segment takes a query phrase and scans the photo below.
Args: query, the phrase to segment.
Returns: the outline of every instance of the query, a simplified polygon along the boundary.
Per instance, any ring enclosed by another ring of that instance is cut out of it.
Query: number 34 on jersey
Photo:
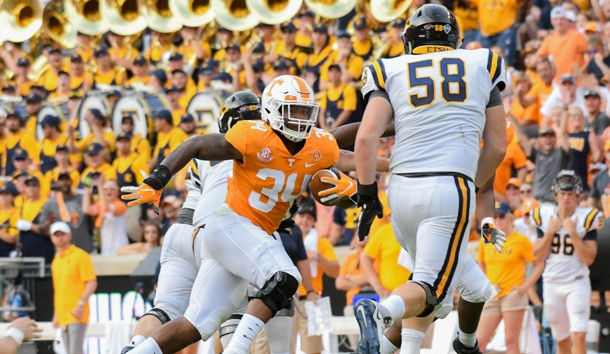
[[[335,139],[330,133],[320,129],[314,129],[310,137],[306,139],[304,147],[297,153],[293,155],[287,150],[279,136],[264,121],[239,121],[226,135],[227,141],[243,155],[243,161],[234,161],[233,176],[230,177],[226,202],[234,212],[249,219],[255,224],[271,234],[276,229],[294,199],[300,195],[307,187],[312,175],[319,170],[334,165],[339,157],[339,149]]]

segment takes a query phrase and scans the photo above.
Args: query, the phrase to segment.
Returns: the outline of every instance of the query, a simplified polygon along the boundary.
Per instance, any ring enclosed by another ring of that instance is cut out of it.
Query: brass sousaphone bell
[[[108,24],[110,31],[121,36],[128,36],[133,35],[142,31],[147,27],[146,19],[143,15],[143,9],[144,3],[140,0],[102,0],[101,5],[101,10],[103,18]]]
[[[148,27],[157,32],[164,33],[172,33],[181,29],[183,25],[179,17],[178,17],[173,14],[169,4],[169,0],[144,0],[143,14],[146,20]]]
[[[354,9],[358,1],[359,0],[304,0],[310,10],[316,14],[324,18],[333,19],[339,18],[347,14]]]
[[[370,0],[370,8],[372,16],[379,22],[389,22],[400,17],[407,11],[411,4],[413,0]]]
[[[67,16],[74,25],[77,31],[87,35],[94,36],[100,35],[106,33],[109,29],[107,21],[103,18],[101,10],[101,5],[99,0],[65,0],[65,8]]]
[[[245,0],[211,0],[212,8],[216,14],[216,21],[223,27],[229,30],[239,32],[248,30],[253,28],[260,22],[259,19],[248,7]]]
[[[201,27],[211,22],[215,17],[215,13],[211,7],[210,0],[169,0],[169,6],[174,16],[178,17],[184,26],[191,27]]]
[[[12,42],[18,43],[26,41],[39,31],[42,25],[42,4],[40,0],[4,0],[1,6],[0,21],[4,24],[2,32],[0,36],[3,40],[8,40]]]
[[[301,7],[303,0],[246,0],[246,4],[250,11],[258,17],[261,22],[269,24],[278,24],[289,21],[291,19],[295,16]]]
[[[77,44],[77,32],[75,27],[68,17],[65,11],[65,5],[64,0],[50,0],[45,6],[43,10],[42,25],[43,31],[47,33],[51,39],[58,43],[62,47],[68,49],[74,48]]]

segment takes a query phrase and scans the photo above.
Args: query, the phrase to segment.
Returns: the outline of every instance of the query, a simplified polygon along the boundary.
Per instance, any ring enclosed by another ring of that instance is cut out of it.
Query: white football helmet
[[[283,75],[272,80],[266,87],[262,95],[262,119],[266,121],[272,128],[282,134],[291,141],[297,142],[309,137],[318,117],[319,106],[316,102],[313,90],[302,78],[291,75]]]

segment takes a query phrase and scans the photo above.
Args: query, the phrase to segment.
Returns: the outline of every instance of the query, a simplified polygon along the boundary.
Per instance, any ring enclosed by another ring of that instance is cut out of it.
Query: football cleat
[[[121,351],[121,354],[125,354],[134,349],[135,347],[132,345],[128,345],[124,347],[123,347]]]
[[[471,348],[467,347],[458,340],[460,339],[456,337],[453,342],[453,348],[457,354],[482,354],[482,353],[479,349],[478,345],[478,341],[475,345],[475,347]]]
[[[378,354],[380,351],[380,339],[383,335],[384,331],[392,322],[391,318],[382,314],[382,308],[380,308],[379,304],[369,299],[361,299],[354,306],[354,313],[360,328],[361,335],[357,351],[358,354]]]

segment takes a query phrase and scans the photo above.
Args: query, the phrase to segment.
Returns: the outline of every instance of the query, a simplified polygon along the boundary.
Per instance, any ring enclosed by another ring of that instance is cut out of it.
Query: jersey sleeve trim
[[[487,67],[492,83],[495,81],[500,74],[501,68],[500,62],[501,58],[495,53],[490,50],[489,53]]]
[[[595,208],[591,210],[585,219],[585,225],[584,223],[585,230],[587,230],[588,231],[592,225],[593,222],[600,211],[600,210]]]
[[[538,207],[533,210],[533,218],[537,226],[540,227],[541,225],[540,208]]]
[[[372,68],[371,72],[376,85],[381,89],[385,90],[386,86],[385,84],[386,78],[385,69],[382,62],[381,61],[377,61],[372,64]]]
[[[198,181],[200,178],[199,172],[198,168],[198,165],[196,159],[192,159],[190,167],[192,169],[190,170],[194,178],[196,178]]]

